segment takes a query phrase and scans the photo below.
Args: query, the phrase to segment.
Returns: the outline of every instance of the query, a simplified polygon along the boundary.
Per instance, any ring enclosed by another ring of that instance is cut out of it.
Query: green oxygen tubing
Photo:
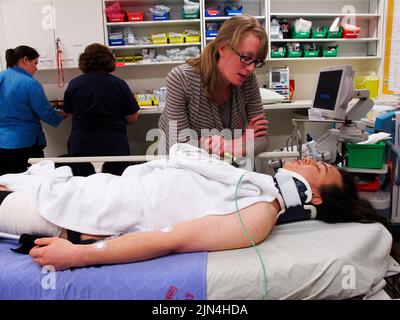
[[[265,266],[264,262],[260,253],[257,247],[248,231],[243,222],[238,205],[237,198],[238,200],[238,190],[241,182],[243,178],[249,171],[245,171],[240,177],[236,186],[235,195],[235,201],[236,211],[243,229],[244,230],[247,237],[251,243],[257,254],[261,265],[261,268],[263,272],[264,280],[264,300],[267,300],[267,278]]]

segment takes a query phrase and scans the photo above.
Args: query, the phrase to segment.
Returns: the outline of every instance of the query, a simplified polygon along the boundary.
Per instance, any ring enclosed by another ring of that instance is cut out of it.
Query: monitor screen
[[[330,71],[325,71],[320,73],[317,88],[315,94],[313,108],[316,108],[328,110],[334,110],[335,108],[342,76],[343,70],[334,70]]]
[[[272,82],[276,83],[280,83],[281,81],[281,79],[280,72],[273,72],[271,73],[272,81]]]

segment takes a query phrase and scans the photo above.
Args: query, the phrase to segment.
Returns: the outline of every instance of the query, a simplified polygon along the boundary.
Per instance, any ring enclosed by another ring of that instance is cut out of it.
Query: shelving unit
[[[277,19],[286,19],[292,26],[296,19],[301,18],[311,21],[314,26],[330,26],[333,21],[336,17],[347,19],[349,23],[358,25],[362,28],[359,37],[355,38],[327,38],[315,39],[311,38],[303,39],[271,39],[269,43],[269,52],[271,52],[271,46],[275,44],[280,44],[284,45],[290,42],[296,42],[301,44],[308,43],[316,43],[323,46],[334,45],[340,46],[337,57],[275,58],[270,57],[271,60],[299,60],[303,61],[310,60],[333,60],[348,59],[352,60],[369,59],[377,59],[381,58],[382,47],[384,0],[370,0],[346,1],[341,0],[337,1],[324,0],[316,1],[306,0],[302,1],[294,0],[268,0],[268,27],[269,31],[271,18],[275,15]]]
[[[201,39],[201,26],[202,22],[200,18],[188,19],[183,19],[182,13],[183,5],[183,1],[173,0],[162,1],[163,5],[170,7],[170,20],[158,20],[154,21],[149,9],[160,3],[160,1],[132,0],[122,0],[118,2],[126,12],[144,12],[144,21],[138,21],[108,22],[106,17],[104,17],[104,41],[110,48],[116,56],[119,66],[133,66],[172,65],[183,63],[184,58],[178,61],[172,59],[163,61],[141,60],[133,62],[135,56],[141,55],[145,49],[150,49],[155,50],[155,56],[167,56],[167,50],[178,48],[182,50],[189,47],[197,47],[200,54],[202,46],[202,41],[191,42],[156,44],[152,43],[115,45],[110,45],[109,40],[109,34],[117,32],[123,32],[128,28],[132,31],[136,40],[145,37],[151,38],[151,34],[157,34],[171,32],[182,33],[188,29],[198,31]],[[103,0],[103,10],[117,1]],[[201,10],[201,2],[200,4],[200,12]]]
[[[337,16],[361,27],[361,34],[356,38],[344,38],[270,39],[268,44],[270,53],[272,46],[277,44],[286,45],[292,42],[296,42],[301,44],[314,43],[322,47],[339,45],[339,50],[337,56],[331,57],[286,57],[272,58],[270,54],[267,60],[277,61],[360,60],[380,59],[382,55],[382,47],[383,23],[385,0],[361,0],[349,1],[341,0],[337,1],[325,0],[316,1],[308,0],[246,0],[241,2],[243,6],[243,12],[254,16],[261,21],[270,35],[270,25],[271,17],[275,15],[278,19],[285,19],[292,25],[296,19],[301,18],[312,21],[314,26],[329,26]],[[142,49],[156,49],[157,54],[165,55],[167,49],[194,46],[202,51],[209,41],[213,40],[216,36],[207,36],[207,29],[210,23],[222,23],[231,16],[206,16],[206,9],[211,8],[223,8],[233,3],[232,1],[200,0],[200,14],[198,19],[182,19],[183,0],[166,0],[161,3],[171,8],[170,20],[160,21],[153,21],[148,9],[161,2],[154,0],[120,0],[120,4],[127,11],[145,11],[145,21],[135,22],[108,22],[104,19],[105,41],[108,45],[108,36],[111,32],[122,31],[126,28],[132,28],[135,38],[149,36],[153,33],[176,32],[182,32],[186,29],[200,30],[200,41],[193,43],[144,44],[136,45],[109,46],[116,55],[130,55],[139,54]],[[149,65],[168,64],[173,65],[183,62],[183,61],[173,61],[132,63],[128,62],[123,65]],[[117,1],[113,0],[103,0],[103,8]]]
[[[218,8],[218,6],[222,9],[231,4],[232,4],[232,1],[214,1],[204,0],[203,11],[201,12],[201,16],[204,20],[202,32],[202,38],[207,40],[203,42],[204,47],[207,43],[207,42],[215,39],[215,36],[207,36],[206,32],[209,24],[214,22],[220,24],[232,16],[206,16],[206,10],[210,8]],[[255,0],[253,1],[247,0],[240,2],[243,6],[243,12],[241,13],[249,14],[255,17],[266,27],[266,16],[267,12],[266,1],[262,0]]]

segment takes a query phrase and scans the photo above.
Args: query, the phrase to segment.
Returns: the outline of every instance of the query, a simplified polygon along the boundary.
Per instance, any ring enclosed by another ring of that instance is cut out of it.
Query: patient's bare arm
[[[10,191],[6,186],[0,185],[0,191]]]
[[[95,240],[101,240],[107,237],[107,236],[102,235],[98,235],[84,234],[81,233],[80,236],[80,240],[90,240],[94,239]],[[60,233],[59,237],[64,239],[68,239],[68,235],[67,230],[63,228]]]
[[[44,238],[34,241],[39,246],[32,249],[30,254],[36,262],[42,265],[52,265],[58,270],[74,267],[98,264],[108,264],[132,262],[145,260],[175,252],[214,251],[247,247],[251,244],[244,231],[236,213],[226,215],[208,216],[178,224],[169,232],[138,232],[127,234],[123,236],[92,245],[74,245],[65,239],[55,238]],[[259,202],[240,211],[244,224],[255,243],[259,243],[268,236],[275,224],[278,210],[276,203]]]

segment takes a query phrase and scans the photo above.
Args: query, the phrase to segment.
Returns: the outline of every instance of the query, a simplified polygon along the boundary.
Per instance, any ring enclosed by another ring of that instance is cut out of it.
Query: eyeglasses
[[[256,68],[260,68],[264,66],[265,64],[265,62],[257,60],[258,59],[252,59],[251,57],[244,55],[241,54],[234,49],[230,47],[232,51],[236,53],[240,58],[240,62],[246,65],[249,65],[254,64]]]

